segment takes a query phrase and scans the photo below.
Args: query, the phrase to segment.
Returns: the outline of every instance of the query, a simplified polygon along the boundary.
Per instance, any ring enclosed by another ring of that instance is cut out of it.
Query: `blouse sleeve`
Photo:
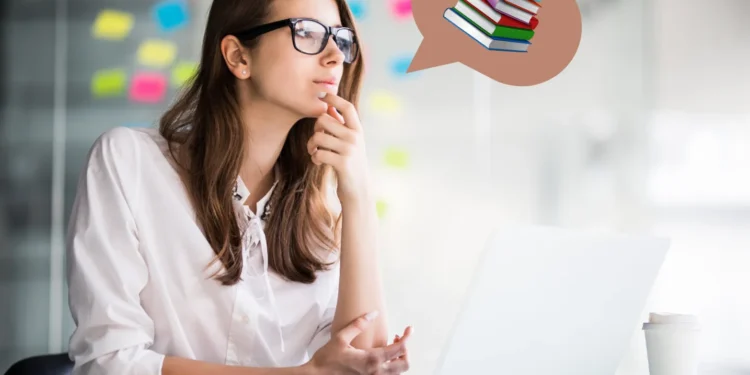
[[[141,306],[139,294],[149,280],[147,266],[139,250],[138,233],[133,212],[138,202],[139,152],[133,130],[125,128],[115,128],[105,133],[97,139],[89,152],[85,166],[79,177],[77,191],[71,215],[66,245],[69,307],[76,326],[69,343],[69,356],[75,363],[72,374],[98,374],[149,375],[160,374],[164,356],[149,349],[154,339],[154,323]]]
[[[338,300],[339,270],[340,270],[338,260],[329,272],[333,272],[333,277],[330,279],[333,284],[332,293],[318,325],[315,333],[308,347],[308,354],[310,357],[322,347],[331,339],[332,331],[331,330]]]

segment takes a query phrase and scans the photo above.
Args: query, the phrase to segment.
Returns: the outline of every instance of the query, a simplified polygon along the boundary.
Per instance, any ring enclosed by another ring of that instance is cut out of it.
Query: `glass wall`
[[[491,229],[504,224],[542,224],[670,235],[673,246],[646,309],[696,312],[706,324],[702,352],[704,373],[742,374],[750,344],[750,299],[742,287],[750,282],[750,192],[749,160],[750,116],[744,98],[750,97],[750,72],[741,62],[750,57],[750,30],[742,18],[750,9],[739,2],[718,4],[710,20],[724,24],[732,33],[689,28],[706,17],[672,1],[578,0],[584,16],[583,36],[577,56],[560,76],[533,88],[501,85],[458,63],[406,75],[404,71],[422,38],[402,1],[348,0],[358,18],[368,68],[360,108],[381,217],[380,243],[392,334],[409,324],[415,325],[411,374],[432,374],[457,314],[478,256]],[[2,41],[0,61],[0,286],[0,370],[29,355],[65,351],[72,328],[64,280],[64,234],[80,169],[90,145],[103,131],[118,126],[153,126],[193,67],[200,49],[203,28],[210,1],[8,0],[2,2]],[[633,341],[617,375],[647,374],[642,333],[634,326]]]

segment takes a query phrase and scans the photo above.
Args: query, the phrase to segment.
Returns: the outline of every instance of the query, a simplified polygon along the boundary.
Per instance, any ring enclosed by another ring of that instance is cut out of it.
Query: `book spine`
[[[467,4],[481,14],[496,24],[500,26],[504,26],[532,30],[536,27],[536,23],[528,24],[517,20],[511,17],[505,15],[497,11],[493,8],[488,6],[485,10],[481,9],[474,4],[473,1],[478,1],[483,2],[486,0],[472,0],[466,1],[466,5]],[[499,21],[494,21],[495,18],[499,18]],[[486,14],[491,11],[493,15]]]
[[[517,20],[526,24],[530,24],[530,22],[525,20],[521,18],[516,14],[513,13],[521,13],[527,15],[531,18],[533,18],[532,14],[509,3],[503,0],[486,0],[495,10],[503,15],[513,18]],[[517,12],[509,11],[516,8]]]

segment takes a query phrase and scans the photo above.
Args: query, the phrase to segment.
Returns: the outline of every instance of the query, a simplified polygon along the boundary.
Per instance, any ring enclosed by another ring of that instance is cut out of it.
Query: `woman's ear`
[[[250,69],[250,57],[248,51],[235,36],[229,35],[222,39],[220,48],[225,62],[229,70],[239,79],[245,79],[249,78],[251,74]]]

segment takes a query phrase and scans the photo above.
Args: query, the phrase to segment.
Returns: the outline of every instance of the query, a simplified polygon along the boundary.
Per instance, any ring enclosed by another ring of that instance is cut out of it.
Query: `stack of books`
[[[533,0],[459,0],[455,6],[444,11],[444,18],[489,50],[498,51],[527,52],[534,34],[534,30],[538,24],[537,13],[541,7],[540,2]]]

